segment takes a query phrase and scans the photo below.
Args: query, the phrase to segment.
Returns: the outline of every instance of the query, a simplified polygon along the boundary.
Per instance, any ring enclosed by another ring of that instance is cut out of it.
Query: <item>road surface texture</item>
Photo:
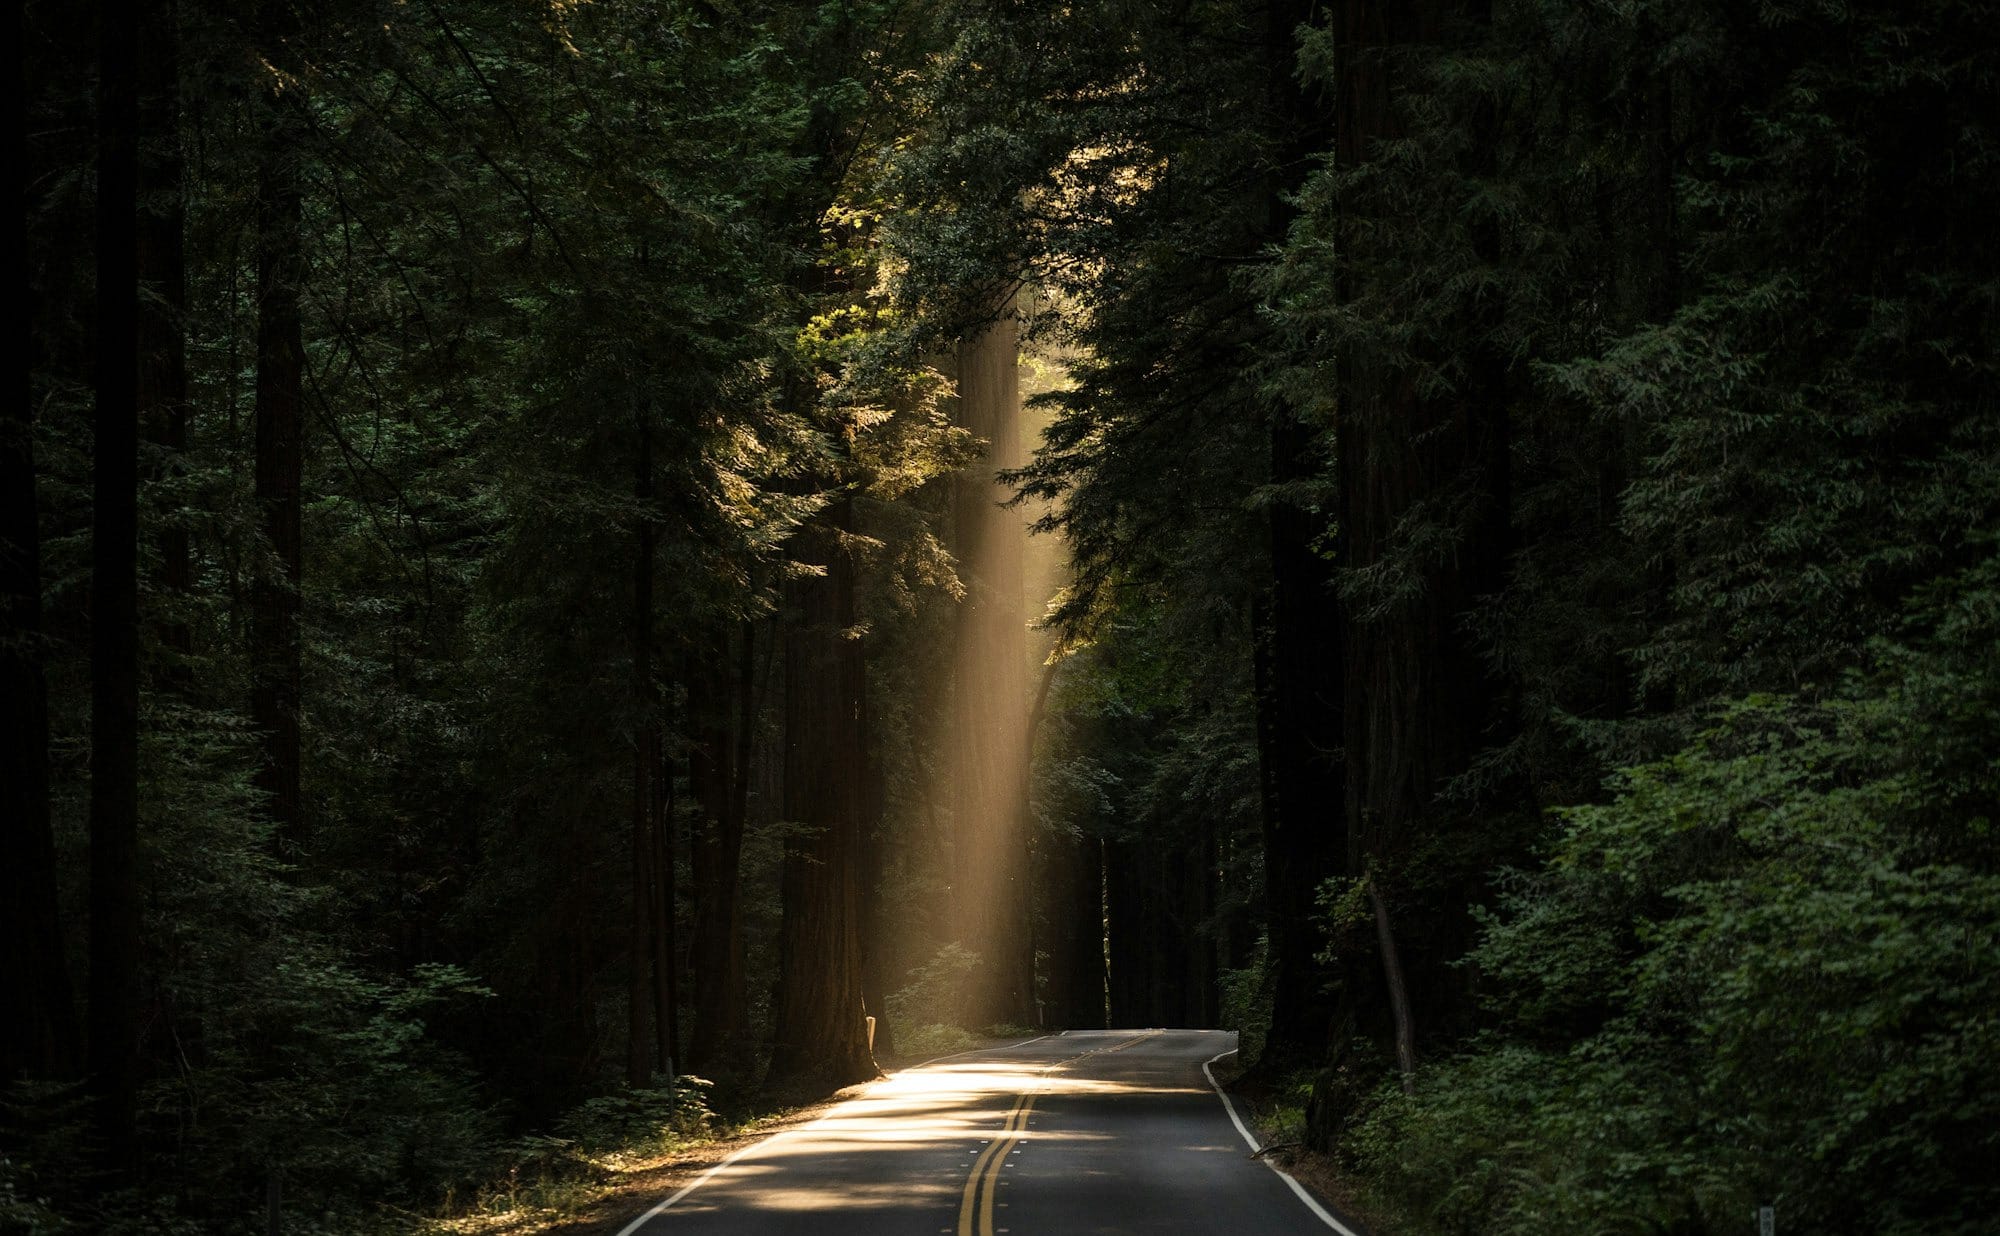
[[[1360,1234],[1354,1226],[1330,1215],[1287,1177],[1252,1157],[1248,1137],[1213,1085],[1203,1065],[1235,1048],[1233,1032],[1140,1030],[1072,1033],[946,1058],[899,1073],[816,1121],[756,1144],[666,1200],[619,1236],[1101,1236],[1145,1232],[1224,1236]]]

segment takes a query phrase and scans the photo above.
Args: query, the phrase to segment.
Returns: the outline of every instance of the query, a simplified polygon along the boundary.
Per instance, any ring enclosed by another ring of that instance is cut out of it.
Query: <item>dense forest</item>
[[[950,1050],[973,1033],[1158,1025],[1241,1029],[1245,1092],[1283,1111],[1382,1233],[1741,1232],[1769,1204],[1791,1232],[1982,1233],[2000,1210],[2000,91],[2000,21],[1971,0],[29,0],[15,12],[25,346],[0,449],[6,1014],[0,1226],[29,1231],[396,1231],[610,1130],[697,1126],[714,1111],[866,1081],[892,1051]]]

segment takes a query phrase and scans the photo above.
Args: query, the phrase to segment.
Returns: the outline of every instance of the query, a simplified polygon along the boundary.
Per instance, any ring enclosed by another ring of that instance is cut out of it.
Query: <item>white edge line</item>
[[[701,1175],[649,1209],[618,1232],[615,1236],[631,1236],[653,1219],[669,1209],[725,1168],[752,1151],[768,1146],[780,1139],[808,1130],[832,1117],[835,1111],[830,1111],[796,1128],[779,1131],[759,1139],[737,1150],[705,1171]],[[942,1061],[988,1051],[1003,1050],[1026,1045],[1052,1036],[1043,1035],[999,1047],[977,1048],[933,1058],[897,1071],[898,1073],[914,1071]],[[835,1109],[855,1100],[851,1098],[837,1101],[834,1105]]]
[[[1292,1176],[1267,1158],[1259,1158],[1261,1162],[1283,1180],[1311,1212],[1329,1227],[1343,1236],[1362,1236],[1334,1216],[1302,1185]],[[1202,1065],[1204,1074],[1221,1101],[1232,1123],[1254,1154],[1262,1148],[1238,1113],[1229,1095],[1221,1088],[1210,1067],[1216,1062],[1235,1053],[1237,1049],[1232,1048],[1213,1057]],[[618,1236],[628,1236],[627,1232]]]
[[[711,1167],[693,1181],[658,1203],[618,1232],[616,1236],[630,1236],[656,1217],[667,1210],[716,1174],[740,1158],[754,1150],[768,1145],[796,1130],[783,1130],[755,1141],[739,1149]]]

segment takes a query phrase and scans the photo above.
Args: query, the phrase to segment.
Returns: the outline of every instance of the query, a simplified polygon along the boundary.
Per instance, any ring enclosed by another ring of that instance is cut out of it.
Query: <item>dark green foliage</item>
[[[1563,0],[704,4],[181,4],[149,10],[148,38],[174,41],[142,85],[138,203],[91,171],[124,112],[100,109],[90,7],[24,9],[27,398],[6,429],[9,757],[37,832],[9,836],[37,895],[10,908],[44,964],[20,968],[39,1043],[10,1042],[0,1223],[51,1230],[243,1230],[366,1227],[520,1167],[563,1187],[597,1178],[582,1158],[699,1134],[753,1086],[768,1044],[781,921],[799,912],[824,803],[785,793],[785,648],[808,633],[845,668],[838,811],[865,894],[860,988],[885,1029],[960,1021],[979,960],[950,948],[952,639],[960,596],[951,477],[979,456],[937,365],[1005,303],[1024,318],[1041,448],[1013,482],[1064,555],[1031,737],[1037,993],[1052,1025],[1226,1023],[1277,1039],[1274,1070],[1325,1060],[1300,1137],[1327,1147],[1383,1216],[1413,1232],[1737,1231],[1766,1202],[1787,1231],[1975,1232],[1997,1207],[2000,643],[2000,66],[1989,6],[1960,0],[1825,4]],[[260,787],[252,695],[258,597],[291,600],[254,491],[260,194],[300,186],[303,357],[302,808],[294,827]],[[96,332],[137,291],[144,331],[185,345],[186,405],[140,427],[136,621],[91,602],[97,498],[91,382],[114,371]],[[722,1085],[629,1085],[684,1045],[642,1042],[634,992],[690,975],[694,847],[734,812],[743,976]],[[94,1174],[117,1130],[83,1105],[79,1052],[48,1048],[119,922],[137,914],[137,987],[104,1024],[137,1025],[137,1153],[122,1182]],[[118,752],[92,748],[93,638],[138,647],[137,892],[90,922],[90,787]],[[150,222],[143,288],[89,234],[97,207]],[[807,633],[799,609],[839,564],[838,622]],[[1413,1019],[1391,1017],[1383,928],[1399,944]],[[680,873],[657,915],[632,900],[662,856]],[[185,304],[156,242],[180,226]],[[292,128],[260,157],[268,98]],[[716,791],[718,733],[740,762]]]
[[[1540,872],[1515,877],[1472,958],[1504,1019],[1472,1052],[1432,1069],[1417,1097],[1384,1096],[1351,1139],[1353,1159],[1383,1202],[1434,1231],[1601,1230],[1610,1215],[1620,1230],[1728,1230],[1757,1204],[1773,1203],[1788,1226],[1970,1234],[1990,1226],[1999,1052],[1990,1011],[1999,999],[2000,883],[1992,825],[2000,791],[1990,738],[2000,720],[2000,559],[1991,559],[1926,591],[1915,615],[1827,700],[1754,696],[1730,708],[1680,754],[1619,774],[1609,803],[1568,809]]]

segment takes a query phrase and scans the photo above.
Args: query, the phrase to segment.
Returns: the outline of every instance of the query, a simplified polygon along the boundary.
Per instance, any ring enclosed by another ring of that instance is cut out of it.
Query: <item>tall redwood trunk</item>
[[[652,986],[654,1005],[655,1069],[671,1078],[681,1070],[679,1004],[679,973],[677,927],[677,863],[675,829],[676,813],[672,767],[664,757],[665,741],[655,740],[662,753],[654,776],[652,891],[649,904],[652,915]]]
[[[297,163],[300,136],[298,82],[267,77],[261,84],[256,253],[257,294],[254,496],[271,561],[256,571],[252,588],[251,716],[265,743],[257,781],[282,838],[296,847],[302,838],[300,698],[301,688],[299,612],[302,553],[301,521],[303,344],[301,293],[305,277],[301,183]],[[291,43],[298,35],[286,0],[265,0],[259,18],[265,60],[284,71],[296,66]]]
[[[1275,1076],[1318,1061],[1327,1047],[1333,1009],[1324,968],[1317,960],[1323,942],[1314,924],[1318,887],[1338,870],[1344,847],[1340,611],[1333,589],[1332,564],[1314,547],[1329,525],[1328,515],[1282,501],[1271,503],[1268,516],[1269,590],[1253,607],[1254,666],[1260,768],[1270,1023],[1257,1069]],[[1281,243],[1294,212],[1285,199],[1326,137],[1323,117],[1301,88],[1297,74],[1295,29],[1317,17],[1315,0],[1269,0],[1265,10],[1266,69],[1276,167],[1262,188],[1269,241]],[[1279,404],[1270,415],[1270,480],[1277,485],[1307,481],[1320,472],[1314,431],[1288,406]]]
[[[785,689],[784,815],[800,830],[787,839],[781,886],[783,910],[771,1073],[774,1078],[836,1087],[865,1080],[879,1073],[867,1048],[861,981],[860,853],[866,744],[862,728],[865,667],[861,642],[850,634],[856,622],[855,567],[843,537],[852,532],[853,500],[842,496],[797,534],[798,560],[823,568],[824,574],[790,579],[786,587],[790,621],[785,633]]]
[[[77,1062],[78,1027],[57,895],[57,873],[50,807],[49,731],[42,623],[41,560],[35,463],[32,374],[37,316],[33,292],[18,300],[26,327],[17,338],[16,396],[0,418],[0,931],[9,943],[0,950],[0,988],[18,1001],[12,1015],[0,1020],[0,1084],[25,1075],[48,1077],[67,1075]],[[31,287],[26,262],[26,228],[17,226],[7,259],[20,287]],[[27,208],[28,170],[15,162],[15,197]],[[22,12],[19,6],[9,11],[14,46],[24,46]],[[15,100],[20,133],[28,131],[25,94]]]
[[[690,752],[690,783],[700,811],[691,847],[694,899],[694,1022],[688,1056],[689,1068],[697,1072],[738,1064],[748,1048],[748,1016],[740,884],[740,864],[747,805],[749,749],[754,713],[755,624],[745,621],[736,643],[737,655],[733,675],[722,657],[699,658],[690,671],[693,741]],[[727,648],[728,636],[720,634],[717,642]]]
[[[91,625],[90,953],[88,1034],[89,1076],[96,1124],[109,1164],[126,1171],[137,1165],[135,1107],[139,1068],[140,926],[137,759],[138,715],[137,514],[138,446],[137,100],[138,12],[128,0],[103,0],[99,10],[100,40],[97,189],[97,321],[93,466]]]
[[[653,1065],[649,1053],[650,972],[656,961],[653,938],[656,867],[653,775],[658,757],[657,702],[652,679],[653,588],[655,533],[649,509],[653,496],[651,432],[643,425],[639,428],[634,490],[639,510],[633,569],[633,597],[630,629],[634,732],[630,834],[630,927],[628,943],[628,1000],[627,1081],[636,1088],[650,1084]]]
[[[1375,965],[1350,964],[1342,975],[1341,1043],[1358,1033],[1395,1047],[1400,1069],[1412,1070],[1429,1025],[1447,1027],[1463,1012],[1463,979],[1451,966],[1470,934],[1463,891],[1442,880],[1421,894],[1401,875],[1414,853],[1469,825],[1463,809],[1440,799],[1447,783],[1470,765],[1495,702],[1488,676],[1462,620],[1480,596],[1497,591],[1504,577],[1508,537],[1509,440],[1498,364],[1476,363],[1455,392],[1420,394],[1408,372],[1343,357],[1337,437],[1342,568],[1358,574],[1377,571],[1387,559],[1412,552],[1398,541],[1409,519],[1440,510],[1466,512],[1453,553],[1404,562],[1422,575],[1422,586],[1350,614],[1344,626],[1346,874],[1368,879],[1374,914]],[[1397,7],[1348,0],[1336,9],[1336,158],[1350,166],[1367,159],[1378,142],[1402,135],[1395,61],[1382,51],[1436,41],[1449,16],[1477,17],[1472,5],[1439,0]],[[1348,1098],[1327,1092],[1316,1097],[1314,1136],[1328,1136],[1344,1117]]]

